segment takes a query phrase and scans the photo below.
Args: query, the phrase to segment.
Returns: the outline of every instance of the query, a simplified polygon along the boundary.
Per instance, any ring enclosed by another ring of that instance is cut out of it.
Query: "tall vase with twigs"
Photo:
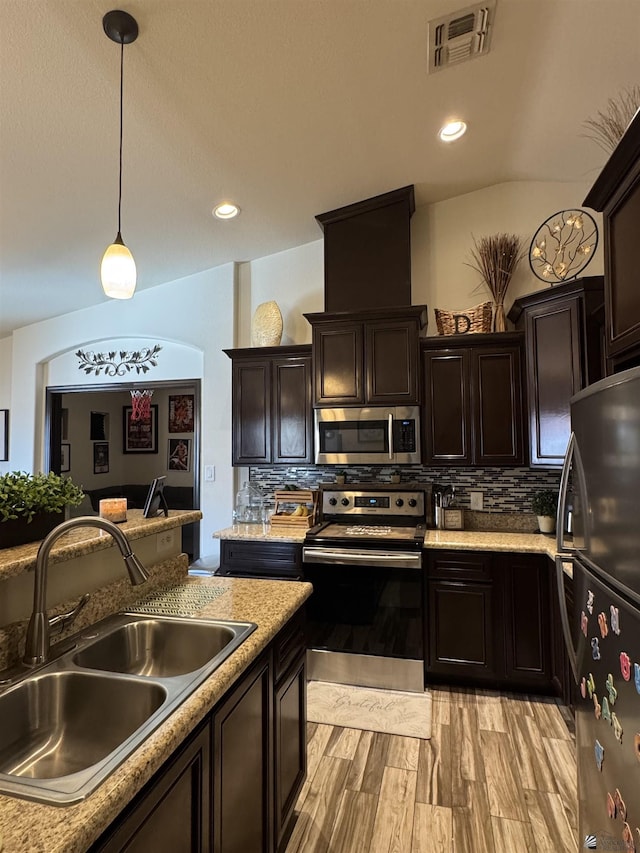
[[[497,332],[506,331],[506,321],[504,307],[504,300],[515,269],[523,257],[525,252],[522,240],[517,234],[498,233],[494,235],[486,236],[474,241],[474,247],[471,252],[473,263],[467,264],[480,273],[493,298],[495,306],[493,324],[493,330]]]

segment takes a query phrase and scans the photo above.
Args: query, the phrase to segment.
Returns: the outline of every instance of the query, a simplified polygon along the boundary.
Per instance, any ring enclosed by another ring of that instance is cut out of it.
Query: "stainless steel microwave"
[[[315,409],[315,464],[378,464],[382,465],[405,464],[419,464],[421,460],[420,435],[420,412],[417,406],[400,407],[334,408]]]

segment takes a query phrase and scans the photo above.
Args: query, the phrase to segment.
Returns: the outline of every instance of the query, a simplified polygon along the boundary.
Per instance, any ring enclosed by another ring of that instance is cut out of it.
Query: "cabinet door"
[[[271,672],[268,658],[262,658],[249,672],[216,710],[213,719],[213,853],[272,853],[272,788],[271,775],[272,747]]]
[[[201,853],[210,849],[210,727],[208,722],[174,758],[169,761],[116,822],[91,849],[91,853],[167,853]]]
[[[267,360],[234,360],[232,370],[232,464],[238,466],[271,462],[271,363]]]
[[[541,555],[511,554],[495,558],[502,566],[504,598],[505,656],[506,678],[513,684],[525,688],[548,690],[551,683],[551,635],[549,558]]]
[[[492,583],[475,583],[439,580],[428,581],[428,660],[427,673],[464,679],[497,680],[499,664],[494,635],[494,592]]]
[[[424,350],[424,361],[425,402],[424,411],[424,464],[431,465],[472,464],[470,403],[469,384],[469,351],[464,349],[446,350]]]
[[[558,467],[562,465],[571,429],[569,400],[583,385],[581,363],[581,298],[577,295],[528,309],[526,317],[526,334],[529,410],[530,466]]]
[[[356,405],[365,403],[363,365],[364,354],[363,323],[340,322],[317,324],[313,326],[313,350],[314,396],[315,404],[329,406]]]
[[[303,651],[276,687],[274,716],[275,726],[275,790],[276,850],[280,847],[288,828],[289,821],[306,775],[306,655]]]
[[[524,465],[522,370],[520,348],[516,347],[472,348],[472,389],[473,399],[475,464],[481,466]]]
[[[312,434],[311,373],[311,357],[298,359],[274,359],[272,370],[272,463],[300,464],[313,462]]]
[[[415,322],[409,321],[369,321],[365,327],[365,351],[366,401],[372,404],[393,405],[414,404],[419,402],[419,376],[418,365],[419,345],[418,330]]]

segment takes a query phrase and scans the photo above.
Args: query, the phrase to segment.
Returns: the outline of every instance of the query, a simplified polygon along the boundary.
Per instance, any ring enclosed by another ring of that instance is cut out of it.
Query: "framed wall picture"
[[[194,395],[170,395],[168,398],[168,429],[169,433],[194,432]]]
[[[109,444],[105,442],[94,443],[93,448],[93,460],[94,474],[105,473],[109,473]]]
[[[131,417],[133,411],[131,406],[123,406],[123,453],[158,453],[158,405],[151,405],[149,417],[133,421]]]
[[[70,471],[70,442],[61,442],[61,473],[68,472]]]
[[[9,409],[0,409],[0,461],[8,461],[9,457]]]
[[[90,440],[93,441],[105,442],[109,439],[108,428],[108,413],[102,412],[90,411]]]
[[[168,439],[168,470],[188,472],[191,468],[191,439]]]

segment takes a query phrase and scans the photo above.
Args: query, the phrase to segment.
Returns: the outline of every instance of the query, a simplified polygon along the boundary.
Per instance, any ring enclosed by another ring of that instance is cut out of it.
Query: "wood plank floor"
[[[577,805],[575,748],[568,711],[552,699],[469,689],[433,688],[433,734],[429,741],[308,723],[308,776],[296,807],[296,821],[285,853],[467,853],[574,853],[577,849]]]

